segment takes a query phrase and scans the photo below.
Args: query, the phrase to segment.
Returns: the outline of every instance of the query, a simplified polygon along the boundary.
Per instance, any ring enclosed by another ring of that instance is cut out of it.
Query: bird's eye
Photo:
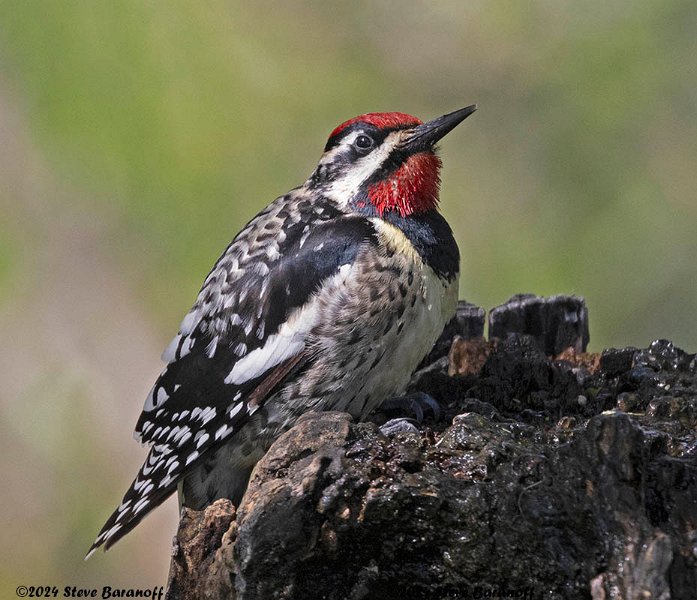
[[[373,139],[366,135],[360,135],[354,140],[354,145],[359,149],[363,151],[367,150],[373,147],[374,143]]]

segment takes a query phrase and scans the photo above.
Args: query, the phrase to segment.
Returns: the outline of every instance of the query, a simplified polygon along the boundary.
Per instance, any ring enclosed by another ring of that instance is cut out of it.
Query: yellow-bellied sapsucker
[[[332,131],[318,166],[304,184],[272,202],[235,237],[206,278],[194,306],[181,323],[179,332],[162,355],[166,366],[148,396],[135,431],[136,439],[151,446],[146,460],[118,508],[107,521],[90,550],[110,547],[180,486],[185,505],[200,509],[221,497],[240,501],[253,467],[278,436],[291,427],[300,415],[309,411],[340,410],[362,420],[385,400],[403,392],[414,369],[432,346],[456,308],[460,253],[447,223],[437,210],[441,165],[434,144],[477,109],[470,106],[425,123],[404,113],[369,113],[347,121]]]

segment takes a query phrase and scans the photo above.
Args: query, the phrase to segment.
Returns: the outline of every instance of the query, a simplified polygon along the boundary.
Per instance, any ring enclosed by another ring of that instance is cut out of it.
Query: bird
[[[221,497],[239,504],[255,464],[282,433],[290,429],[302,413],[331,410],[348,412],[355,420],[363,420],[386,400],[403,395],[411,375],[457,309],[460,254],[450,226],[438,210],[441,163],[437,143],[478,108],[471,105],[427,122],[401,112],[365,113],[342,123],[331,132],[316,168],[302,185],[271,202],[236,235],[207,275],[194,304],[161,357],[165,365],[145,401],[133,436],[150,450],[120,505],[107,520],[85,558],[100,547],[109,548],[177,490],[182,504],[199,511]]]

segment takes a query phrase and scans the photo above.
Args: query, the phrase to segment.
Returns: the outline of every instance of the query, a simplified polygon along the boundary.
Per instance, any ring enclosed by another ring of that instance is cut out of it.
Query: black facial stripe
[[[375,171],[365,182],[363,186],[365,190],[369,189],[371,185],[379,181],[383,180],[389,175],[398,169],[408,158],[409,154],[398,147],[391,152],[383,162],[380,168]]]
[[[326,152],[337,146],[348,136],[357,132],[370,136],[374,142],[374,146],[366,152],[349,145],[333,155],[330,162],[321,163],[313,173],[310,179],[311,185],[316,188],[320,188],[324,185],[334,180],[336,176],[344,172],[347,166],[368,155],[384,143],[388,135],[393,132],[412,128],[414,124],[407,124],[381,129],[367,123],[354,123],[329,139],[325,148]],[[373,183],[383,178],[400,167],[410,154],[397,146],[390,154],[372,176],[365,182],[364,191]]]
[[[389,175],[401,167],[413,153],[396,146],[383,162],[380,168],[367,179],[364,184],[363,189],[367,191],[371,186],[379,181],[386,179]],[[438,147],[434,147],[431,152],[434,154],[438,154]]]
[[[380,146],[387,136],[392,132],[404,129],[414,128],[414,124],[408,125],[401,125],[389,128],[384,128],[380,129],[372,125],[365,123],[354,123],[344,129],[338,134],[329,138],[324,150],[325,152],[333,148],[337,145],[349,134],[356,131],[361,131],[373,138],[376,147]]]
[[[341,141],[352,133],[358,131],[363,132],[371,137],[375,140],[376,145],[380,145],[385,138],[387,134],[384,130],[382,131],[371,125],[363,123],[354,123],[341,131],[340,133],[329,138],[324,150],[325,152],[338,145]]]

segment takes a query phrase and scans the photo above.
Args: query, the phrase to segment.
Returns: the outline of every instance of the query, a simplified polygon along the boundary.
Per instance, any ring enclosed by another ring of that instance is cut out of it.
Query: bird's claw
[[[407,395],[394,397],[386,400],[382,403],[380,409],[386,411],[400,410],[404,413],[410,413],[418,424],[423,422],[426,410],[430,411],[436,421],[440,419],[441,414],[441,410],[437,401],[428,394],[421,392],[416,392]]]
[[[389,437],[401,433],[413,433],[418,434],[419,432],[417,427],[413,424],[412,419],[402,418],[389,419],[386,423],[379,427],[380,432],[387,437]]]

